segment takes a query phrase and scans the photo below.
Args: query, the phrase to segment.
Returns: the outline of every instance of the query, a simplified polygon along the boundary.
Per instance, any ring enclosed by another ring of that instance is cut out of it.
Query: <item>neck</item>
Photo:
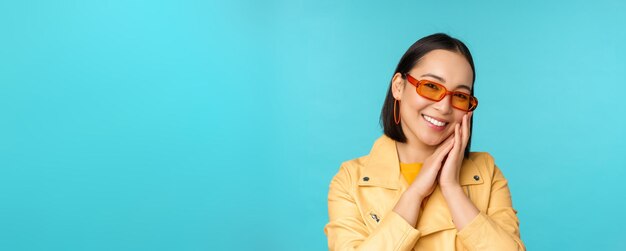
[[[424,144],[420,141],[416,139],[408,138],[407,136],[407,142],[405,143],[396,142],[396,148],[398,152],[399,161],[403,163],[423,163],[425,159],[432,155],[438,146],[432,146]]]

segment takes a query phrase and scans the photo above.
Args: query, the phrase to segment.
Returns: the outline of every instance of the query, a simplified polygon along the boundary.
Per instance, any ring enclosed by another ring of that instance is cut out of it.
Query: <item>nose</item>
[[[433,107],[438,110],[443,114],[448,114],[452,112],[451,99],[452,98],[450,94],[446,94],[443,99],[433,104]]]

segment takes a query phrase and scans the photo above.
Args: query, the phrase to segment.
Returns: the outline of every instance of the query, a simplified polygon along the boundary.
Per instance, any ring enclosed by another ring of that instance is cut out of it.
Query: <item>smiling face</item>
[[[460,123],[466,112],[452,107],[450,102],[452,97],[448,95],[438,102],[427,99],[418,94],[414,85],[411,84],[397,72],[392,79],[392,89],[394,98],[400,101],[401,126],[409,144],[416,143],[431,146],[437,146],[454,132],[454,123]],[[425,54],[408,73],[418,80],[427,79],[442,84],[448,91],[458,91],[470,94],[473,78],[472,68],[465,57],[457,52],[437,49]]]

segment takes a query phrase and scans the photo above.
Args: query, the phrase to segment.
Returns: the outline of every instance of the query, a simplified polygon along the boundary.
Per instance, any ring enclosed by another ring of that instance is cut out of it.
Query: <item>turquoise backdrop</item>
[[[389,81],[402,54],[417,38],[443,31],[466,42],[474,56],[477,70],[476,93],[481,103],[475,114],[473,150],[490,152],[510,182],[514,204],[519,213],[522,237],[529,250],[626,250],[626,181],[626,1],[395,1],[152,1],[142,0],[80,1],[1,1],[0,6],[0,250],[325,250],[327,246],[323,228],[327,221],[327,187],[341,162],[367,154],[374,140],[381,135],[378,118]]]

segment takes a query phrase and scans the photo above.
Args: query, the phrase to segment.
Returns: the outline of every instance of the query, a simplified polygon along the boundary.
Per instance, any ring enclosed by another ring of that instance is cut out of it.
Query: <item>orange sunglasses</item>
[[[466,93],[457,91],[449,91],[442,85],[438,83],[428,80],[418,80],[408,74],[405,74],[409,82],[416,87],[416,92],[421,96],[427,99],[438,102],[442,100],[446,95],[450,94],[452,95],[451,104],[454,108],[465,111],[471,111],[475,110],[478,104],[477,98]]]

